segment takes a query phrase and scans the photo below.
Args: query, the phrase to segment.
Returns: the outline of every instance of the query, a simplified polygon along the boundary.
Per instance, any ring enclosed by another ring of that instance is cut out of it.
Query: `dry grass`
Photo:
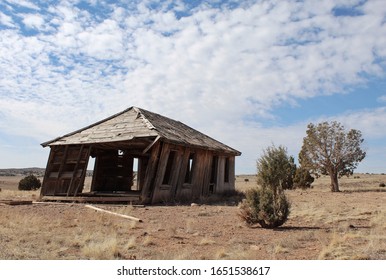
[[[194,207],[186,206],[158,206],[139,208],[128,205],[99,205],[97,206],[117,213],[134,216],[143,219],[144,224],[88,209],[81,204],[40,204],[13,206],[0,205],[0,259],[243,259],[386,259],[386,189],[378,187],[380,183],[386,180],[386,176],[377,175],[360,174],[358,178],[341,178],[341,193],[330,193],[328,185],[330,180],[324,176],[315,182],[314,189],[286,191],[292,204],[292,211],[288,221],[283,227],[277,230],[268,230],[257,227],[246,227],[237,216],[238,210],[237,205],[214,203]],[[21,200],[36,200],[40,192],[17,191],[18,178],[8,179],[0,176],[0,200],[12,199]],[[236,181],[237,189],[243,191],[254,186],[256,182],[254,176],[238,176]]]
[[[386,215],[384,211],[379,213],[374,213],[373,217],[370,220],[369,231],[360,231],[355,226],[350,225],[343,228],[341,227],[335,228],[330,238],[329,244],[322,249],[319,256],[320,259],[380,259],[385,258],[386,252]]]
[[[207,237],[205,237],[201,239],[198,243],[198,245],[203,246],[208,245],[212,245],[216,244],[216,240],[215,242],[214,240]]]
[[[119,256],[118,241],[116,236],[111,236],[111,237],[101,240],[97,238],[94,240],[87,242],[82,249],[82,253],[87,259],[100,260],[116,259]]]

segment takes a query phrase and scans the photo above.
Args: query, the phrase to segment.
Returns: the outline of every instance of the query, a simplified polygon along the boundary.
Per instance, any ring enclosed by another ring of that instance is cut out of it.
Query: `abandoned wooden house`
[[[41,191],[41,200],[123,202],[135,202],[147,204],[174,201],[191,201],[195,199],[234,190],[235,185],[235,156],[240,156],[240,152],[201,133],[178,121],[135,107],[131,107],[126,110],[86,127],[42,144],[43,147],[51,147]],[[86,171],[90,157],[95,158],[92,181],[89,188],[84,187]]]

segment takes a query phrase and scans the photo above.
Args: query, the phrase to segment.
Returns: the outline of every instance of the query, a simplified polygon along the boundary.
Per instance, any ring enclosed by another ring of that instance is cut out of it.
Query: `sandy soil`
[[[386,189],[379,187],[379,183],[386,181],[386,175],[359,174],[355,177],[341,179],[341,193],[330,193],[328,185],[328,178],[319,178],[312,189],[286,191],[292,205],[290,218],[285,225],[275,230],[246,226],[238,216],[238,202],[234,199],[218,203],[205,203],[198,205],[166,205],[139,207],[128,205],[118,205],[100,204],[95,206],[142,219],[142,223],[132,221],[92,210],[81,204],[39,204],[12,206],[0,204],[0,259],[203,259],[386,259]],[[19,178],[0,177],[0,199],[29,199],[36,200],[39,192],[24,192],[16,191],[15,183]],[[237,176],[236,185],[238,190],[243,191],[256,185],[255,176]]]

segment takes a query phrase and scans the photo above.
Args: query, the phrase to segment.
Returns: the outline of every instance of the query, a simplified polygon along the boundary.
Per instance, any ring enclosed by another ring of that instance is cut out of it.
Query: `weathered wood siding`
[[[158,203],[191,201],[214,194],[220,194],[234,189],[235,171],[235,156],[189,146],[184,146],[160,140],[153,141],[145,153],[140,154],[136,150],[119,150],[117,145],[114,149],[113,144],[105,146],[66,145],[52,146],[43,183],[41,194],[45,196],[76,196],[82,192],[87,165],[91,149],[92,155],[96,157],[91,188],[91,192],[116,194],[121,193],[132,193],[137,192],[141,203]],[[134,158],[138,159],[137,183],[133,186],[133,166]],[[149,143],[143,142],[142,149]]]
[[[226,155],[228,156],[219,156],[218,165],[218,173],[216,186],[215,193],[221,194],[222,193],[236,189],[235,188],[235,158],[234,156],[230,156]]]
[[[69,145],[65,146],[56,146],[51,148],[41,191],[41,195],[61,195],[72,196],[82,191],[88,162],[89,159],[90,147],[82,145]]]
[[[173,200],[174,196],[173,192],[176,188],[179,175],[181,168],[182,155],[182,151],[181,147],[169,144],[170,143],[163,143],[159,161],[158,166],[156,177],[154,183],[154,188],[152,200],[152,203],[167,202]],[[169,175],[167,176],[167,172]]]
[[[157,142],[152,146],[151,150],[151,154],[145,171],[145,175],[143,181],[143,185],[141,193],[141,199],[142,203],[151,203],[152,199],[152,194],[153,194],[155,178],[157,173],[158,164],[161,150],[161,142]]]
[[[208,150],[196,149],[189,147],[183,147],[167,143],[163,143],[159,158],[158,167],[155,177],[151,202],[156,203],[175,201],[187,201],[197,199],[204,196],[208,196],[214,193],[222,193],[234,189],[234,156],[220,156]],[[187,173],[189,170],[189,163],[192,157],[191,178],[187,179]],[[217,167],[213,171],[212,164],[214,157],[218,157]],[[215,172],[215,182],[211,183],[212,172]],[[170,160],[173,163],[170,165]]]

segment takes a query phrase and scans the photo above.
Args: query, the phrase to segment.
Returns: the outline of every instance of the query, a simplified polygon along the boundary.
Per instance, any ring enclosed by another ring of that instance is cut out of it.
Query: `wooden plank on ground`
[[[101,212],[109,214],[116,216],[118,216],[127,219],[134,220],[132,221],[142,222],[142,220],[134,217],[122,214],[117,213],[100,208],[87,204],[85,207]]]
[[[44,205],[61,205],[72,206],[75,204],[67,202],[62,202],[46,201],[33,201],[33,204]]]
[[[0,200],[0,202],[1,204],[12,205],[12,206],[17,205],[27,205],[32,204],[32,200]]]
[[[71,197],[61,196],[44,196],[39,199],[42,201],[60,201],[81,202],[139,202],[140,200],[139,195],[135,195],[137,196],[88,196],[90,197],[84,196]]]

